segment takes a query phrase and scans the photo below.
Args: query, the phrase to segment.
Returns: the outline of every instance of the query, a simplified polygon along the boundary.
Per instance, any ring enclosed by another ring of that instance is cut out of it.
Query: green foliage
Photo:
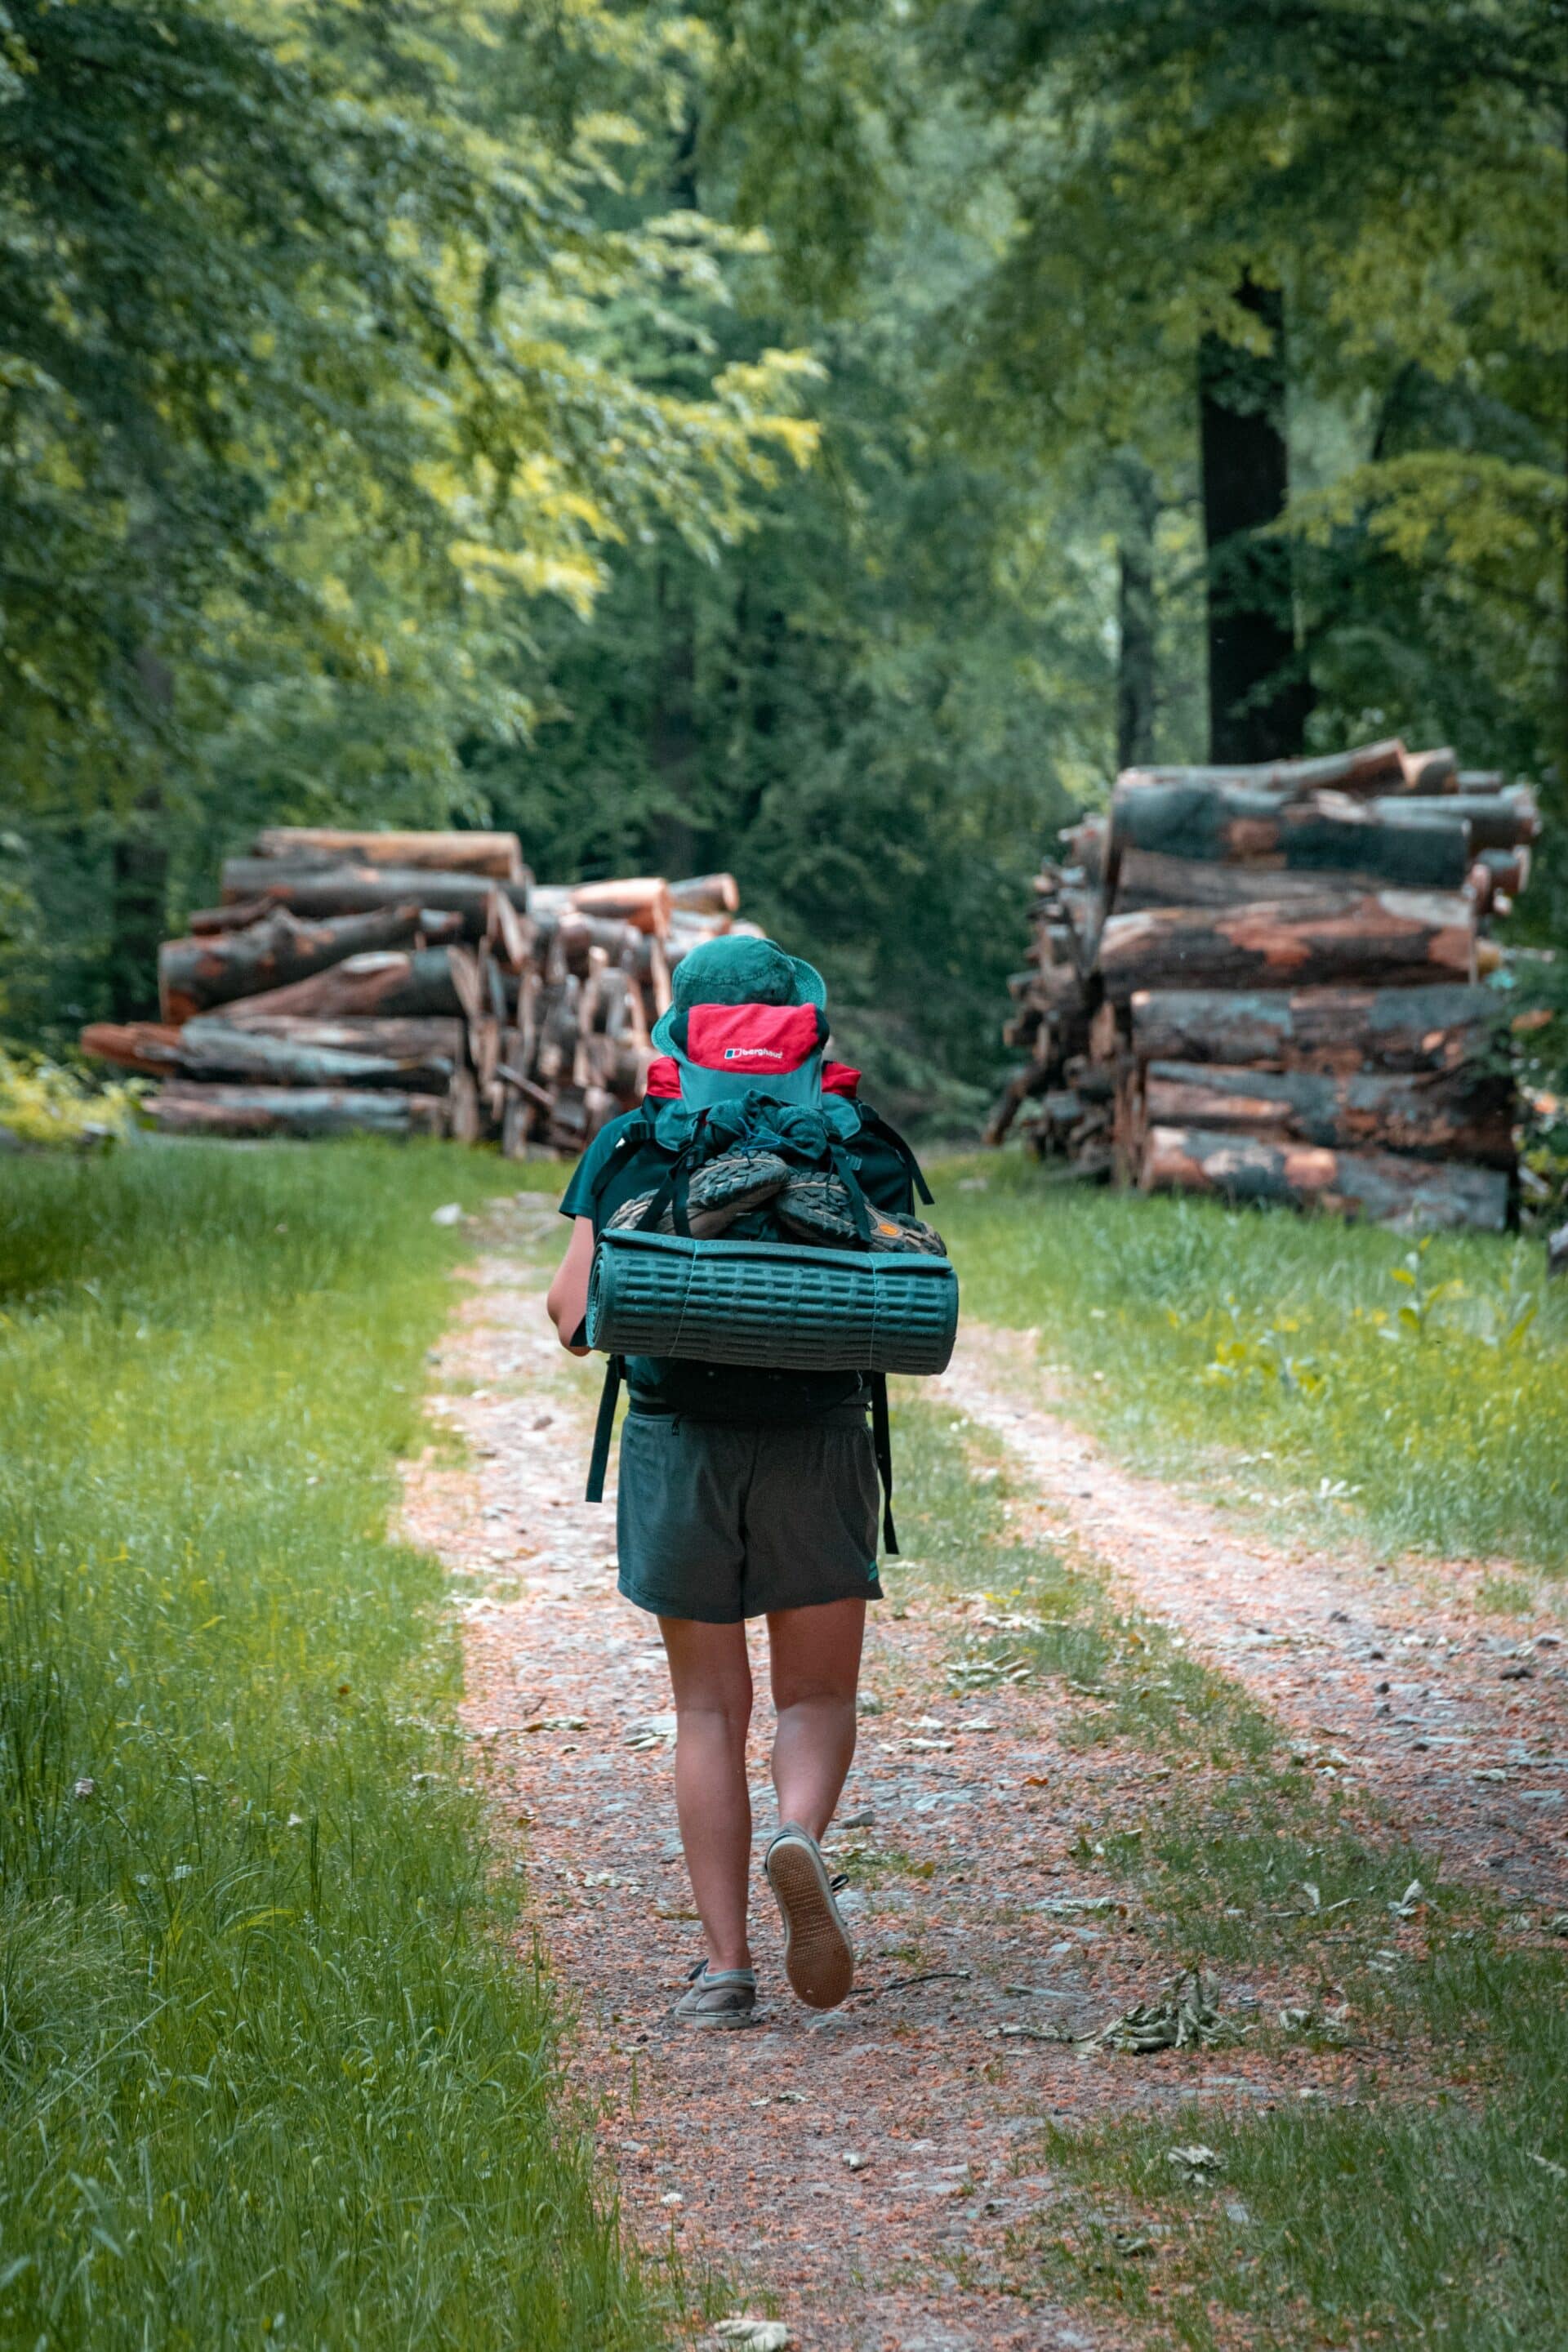
[[[74,1073],[38,1057],[17,1058],[0,1049],[0,1132],[29,1147],[81,1147],[106,1142],[132,1128],[137,1090],[132,1086],[89,1087]]]
[[[1013,1158],[942,1167],[936,1216],[960,1266],[968,1314],[1039,1333],[1041,1355],[1071,1379],[1077,1403],[1126,1451],[1170,1472],[1204,1459],[1211,1490],[1279,1512],[1327,1541],[1349,1525],[1378,1543],[1482,1557],[1499,1553],[1557,1572],[1568,1557],[1568,1297],[1547,1284],[1541,1244],[1481,1236],[1435,1236],[1416,1246],[1394,1232],[1272,1212],[1238,1214],[1209,1202],[1068,1191]],[[983,1192],[955,1190],[963,1171],[984,1174]]]
[[[448,1307],[453,1237],[430,1224],[432,1206],[455,1196],[476,1205],[501,1179],[477,1154],[361,1147],[127,1152],[104,1162],[16,1162],[0,1198],[0,2000],[5,2057],[0,2085],[0,2337],[9,2345],[253,2346],[644,2347],[665,2338],[661,2297],[625,2254],[558,2087],[552,1988],[515,1947],[516,1903],[492,1880],[479,1804],[451,1717],[459,1663],[436,1561],[394,1538],[395,1456],[420,1447],[423,1353]]]

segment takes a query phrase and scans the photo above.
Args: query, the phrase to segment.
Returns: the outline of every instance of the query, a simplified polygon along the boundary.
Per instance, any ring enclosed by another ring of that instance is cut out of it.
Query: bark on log
[[[176,1026],[143,1022],[122,1024],[101,1023],[86,1025],[79,1034],[79,1048],[88,1057],[142,1075],[166,1076],[179,1073],[181,1030]]]
[[[1527,845],[1539,839],[1542,828],[1537,797],[1529,786],[1521,785],[1489,793],[1456,793],[1444,798],[1419,797],[1398,800],[1373,799],[1368,805],[1373,814],[1389,824],[1422,824],[1434,815],[1468,822],[1473,852]]]
[[[719,873],[671,882],[668,887],[673,908],[700,914],[734,916],[741,907],[739,887],[733,874]]]
[[[532,927],[521,916],[506,893],[496,889],[491,893],[487,912],[486,940],[514,973],[521,973],[530,958]]]
[[[1203,765],[1127,769],[1119,782],[1136,789],[1148,785],[1191,783],[1212,788],[1231,785],[1282,795],[1300,795],[1325,789],[1355,793],[1452,793],[1459,782],[1456,756],[1450,749],[1409,752],[1398,739],[1391,739],[1339,754],[1250,765]]]
[[[1146,1072],[1143,1113],[1150,1126],[1240,1131],[1269,1141],[1304,1142],[1340,1150],[1385,1150],[1426,1159],[1458,1160],[1508,1171],[1516,1164],[1513,1137],[1514,1089],[1509,1076],[1473,1070],[1425,1074],[1274,1072],[1156,1060]]]
[[[1104,926],[1100,947],[1100,970],[1108,997],[1123,1003],[1140,990],[1165,987],[1297,987],[1323,983],[1369,982],[1385,986],[1415,985],[1447,979],[1471,980],[1475,971],[1474,908],[1463,898],[1384,890],[1374,894],[1326,893],[1319,899],[1264,903],[1226,912],[1173,908],[1111,917]]]
[[[1234,1203],[1255,1202],[1320,1208],[1373,1222],[1506,1230],[1510,1184],[1503,1173],[1451,1163],[1433,1163],[1385,1154],[1338,1152],[1307,1145],[1273,1145],[1233,1134],[1152,1126],[1144,1141],[1139,1180],[1141,1190],[1206,1193]]]
[[[1119,853],[1136,850],[1173,860],[1331,875],[1352,873],[1374,877],[1372,887],[1386,885],[1416,889],[1458,890],[1464,882],[1471,859],[1471,839],[1465,823],[1447,814],[1388,821],[1342,793],[1323,793],[1290,801],[1253,790],[1186,784],[1119,788],[1113,803],[1110,856],[1113,879]]]
[[[1507,1008],[1491,989],[1440,985],[1382,990],[1318,988],[1296,992],[1163,990],[1134,992],[1131,1003],[1132,1047],[1142,1059],[1345,1072],[1365,1067],[1393,1072],[1454,1070],[1489,1056],[1500,1036]]]
[[[258,834],[253,845],[253,856],[303,866],[314,864],[389,866],[471,875],[510,883],[525,882],[527,876],[518,836],[501,832],[383,832],[299,827],[272,827]]]
[[[1288,900],[1310,900],[1321,897],[1327,886],[1365,894],[1389,887],[1386,877],[1372,872],[1292,871],[1238,865],[1210,864],[1129,848],[1118,857],[1112,904],[1117,914],[1178,906],[1220,909]]]
[[[363,1132],[396,1137],[444,1132],[447,1108],[442,1098],[387,1091],[311,1090],[272,1087],[201,1087],[169,1084],[146,1107],[156,1128],[163,1133],[218,1137],[291,1137],[310,1139]]]
[[[465,1050],[465,1025],[461,1018],[438,1016],[395,1018],[354,1016],[333,1020],[270,1013],[254,1013],[247,1005],[242,1024],[234,1008],[226,1008],[222,1017],[226,1027],[243,1027],[245,1032],[336,1052],[367,1054],[397,1060],[421,1059],[455,1067],[461,1064]]]
[[[525,883],[494,883],[481,876],[435,872],[411,867],[378,867],[367,865],[315,866],[254,858],[231,858],[222,868],[222,896],[226,904],[268,894],[301,919],[348,915],[409,904],[462,917],[464,937],[476,941],[484,936],[491,890],[504,890],[520,914],[528,912],[529,886]]]
[[[448,1087],[461,1057],[446,1055],[399,1055],[351,1047],[326,1046],[205,1018],[190,1022],[181,1033],[180,1075],[188,1079],[333,1089],[389,1088],[423,1095],[440,1095]]]
[[[668,884],[660,877],[632,877],[576,885],[537,886],[534,896],[537,910],[541,915],[558,914],[567,906],[589,916],[628,922],[639,930],[660,937],[668,929],[672,904]]]
[[[230,1005],[227,1017],[243,1026],[280,1014],[318,1020],[368,1017],[478,1016],[481,1009],[477,965],[470,952],[451,947],[353,958],[300,982]]]
[[[158,954],[160,1002],[164,1021],[177,1024],[215,1006],[289,985],[363,952],[395,948],[413,941],[420,927],[417,904],[405,904],[375,913],[306,923],[281,908],[244,930],[166,941]]]
[[[242,929],[262,919],[276,909],[280,901],[270,894],[263,894],[252,898],[226,905],[196,910],[187,919],[187,930],[197,937]]]

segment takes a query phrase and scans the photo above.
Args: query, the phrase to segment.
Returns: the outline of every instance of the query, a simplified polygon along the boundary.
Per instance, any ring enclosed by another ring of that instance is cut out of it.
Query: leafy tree
[[[1563,679],[1564,247],[1563,115],[1568,79],[1562,0],[1457,0],[1416,16],[1393,0],[976,0],[929,11],[933,37],[989,111],[1005,113],[1017,225],[989,290],[971,374],[1036,411],[1044,436],[1162,449],[1183,417],[1190,446],[1197,362],[1226,344],[1255,364],[1279,358],[1279,325],[1247,289],[1279,289],[1289,325],[1292,432],[1299,460],[1286,524],[1308,551],[1296,578],[1322,739],[1372,723],[1452,733],[1524,766],[1559,751]]]
[[[752,488],[811,451],[811,429],[792,413],[803,362],[764,353],[679,395],[649,388],[616,359],[615,314],[656,309],[668,288],[712,285],[733,239],[697,217],[606,224],[596,206],[640,129],[604,100],[656,108],[679,59],[659,29],[589,4],[563,19],[542,1],[389,0],[353,13],[310,4],[280,15],[221,0],[12,0],[0,15],[0,796],[15,811],[121,812],[115,877],[123,947],[141,969],[163,912],[169,837],[205,842],[216,783],[229,824],[249,800],[282,813],[362,804],[387,816],[443,814],[464,802],[458,740],[518,739],[530,712],[517,673],[531,603],[550,596],[584,613],[604,586],[612,551],[664,520],[709,552],[741,530]]]

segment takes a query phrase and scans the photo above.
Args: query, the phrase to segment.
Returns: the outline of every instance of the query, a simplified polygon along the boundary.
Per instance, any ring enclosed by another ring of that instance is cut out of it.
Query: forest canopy
[[[1265,755],[1398,732],[1541,782],[1564,832],[1568,41],[1558,0],[712,0],[701,6],[306,0],[0,0],[0,1032],[58,1044],[82,1020],[146,1009],[155,941],[210,893],[218,857],[266,822],[514,825],[541,876],[733,867],[749,908],[830,965],[847,1041],[904,1103],[962,1118],[991,1076],[1029,876],[1050,835],[1129,760]],[[1568,887],[1532,890],[1536,928],[1568,928]]]

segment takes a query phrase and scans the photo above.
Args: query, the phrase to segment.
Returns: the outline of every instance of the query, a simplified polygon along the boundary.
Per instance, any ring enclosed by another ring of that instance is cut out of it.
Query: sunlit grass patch
[[[1215,1496],[1277,1509],[1327,1542],[1358,1529],[1384,1545],[1517,1559],[1555,1572],[1568,1566],[1568,1292],[1547,1283],[1541,1244],[1480,1235],[1437,1235],[1425,1247],[1398,1233],[1276,1213],[1231,1213],[1213,1203],[1061,1188],[1014,1153],[937,1165],[938,1219],[961,1271],[965,1315],[1037,1334],[1039,1358],[1067,1380],[1074,1405],[1132,1456],[1169,1474],[1214,1465]],[[958,1179],[978,1175],[985,1190],[961,1190]]]
[[[470,1152],[367,1145],[230,1151],[196,1146],[8,1169],[0,1213],[0,1727],[1,1966],[0,2337],[20,2346],[309,2345],[635,2347],[663,2340],[668,2294],[626,2258],[560,2085],[552,1989],[501,1938],[516,1902],[489,1866],[481,1811],[452,1721],[459,1664],[436,1561],[391,1538],[397,1456],[423,1445],[426,1354],[452,1302],[447,1272],[472,1243],[430,1216],[453,1198],[473,1208],[529,1175]]]

